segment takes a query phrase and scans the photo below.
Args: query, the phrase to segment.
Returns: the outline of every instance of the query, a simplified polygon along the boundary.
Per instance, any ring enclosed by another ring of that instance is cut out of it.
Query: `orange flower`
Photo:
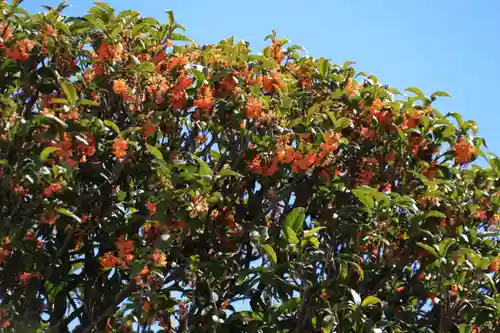
[[[152,256],[153,261],[155,266],[158,267],[166,267],[166,258],[167,258],[166,254],[156,249],[153,253]]]
[[[144,135],[145,137],[149,137],[156,133],[157,129],[157,127],[149,118],[143,125],[143,129]]]
[[[458,286],[455,284],[454,283],[451,287],[451,295],[455,297],[458,296]]]
[[[275,155],[270,166],[268,168],[263,171],[263,175],[268,177],[272,176],[279,170],[278,163],[278,159],[277,155]]]
[[[104,61],[108,61],[112,59],[113,57],[112,49],[111,49],[110,45],[106,42],[102,42],[99,47],[96,51],[97,55],[99,60]]]
[[[115,157],[120,160],[121,160],[126,156],[128,148],[128,142],[125,140],[120,138],[116,138],[113,143],[113,148]]]
[[[495,273],[498,272],[500,264],[500,259],[498,258],[494,259],[493,259],[490,264],[488,270],[489,268],[489,272]]]
[[[366,170],[361,171],[358,177],[358,184],[361,185],[370,185],[373,177],[375,175],[373,171],[368,169],[364,169]]]
[[[325,183],[328,183],[330,180],[330,175],[326,170],[322,170],[319,174],[321,178],[322,178]]]
[[[198,145],[201,144],[205,143],[208,139],[205,135],[198,135],[195,140]]]
[[[377,111],[383,108],[383,104],[380,99],[376,98],[372,103],[371,107],[370,108],[370,112],[373,114]]]
[[[116,247],[119,253],[120,257],[125,258],[133,252],[135,248],[134,243],[132,240],[127,240],[122,236],[118,238],[118,239],[115,243],[115,247]]]
[[[115,257],[112,252],[106,252],[100,259],[100,263],[101,267],[106,269],[115,267],[118,262],[118,258]]]
[[[275,72],[263,78],[263,86],[264,90],[268,93],[272,93],[276,92],[277,88],[282,89],[286,86],[285,85],[281,78],[280,74]]]
[[[256,119],[260,117],[262,109],[262,105],[261,101],[257,98],[253,96],[250,96],[246,105],[246,117],[249,119]]]
[[[250,171],[257,174],[261,174],[263,172],[263,168],[261,164],[261,161],[260,154],[256,154],[258,155],[254,156],[250,163],[249,167]]]
[[[46,188],[45,188],[44,192],[44,196],[49,197],[53,195],[53,193],[59,193],[62,191],[62,187],[60,183],[53,183]]]
[[[81,142],[78,143],[77,148],[78,151],[83,154],[81,161],[84,162],[86,161],[86,157],[92,156],[95,154],[96,150],[96,138],[89,134],[85,134],[83,135],[87,143]]]
[[[462,138],[453,146],[453,149],[455,153],[455,159],[457,164],[464,164],[468,163],[473,159],[475,152],[474,146]]]
[[[33,279],[37,279],[41,276],[40,275],[39,273],[32,273],[24,272],[20,274],[20,280],[23,285],[26,285],[29,281],[29,280]]]
[[[394,162],[395,158],[395,154],[394,150],[391,150],[387,155],[385,158],[385,162],[387,163],[391,163]]]
[[[287,147],[283,149],[278,152],[278,158],[281,163],[287,164],[291,163],[294,159],[295,155],[295,151],[294,151],[293,147],[287,146]]]
[[[316,156],[314,153],[309,153],[309,154],[305,156],[299,161],[299,166],[298,164],[300,170],[304,171],[308,170],[315,162],[317,157]]]
[[[112,60],[119,61],[122,59],[123,49],[123,45],[120,43],[113,45],[108,44],[108,42],[102,42],[96,52],[97,54],[97,58],[102,61],[108,61]]]
[[[269,49],[270,55],[279,65],[281,63],[284,57],[284,53],[281,48],[283,44],[283,41],[279,40],[274,40],[272,43],[272,44]]]
[[[203,86],[203,91],[200,97],[194,101],[193,105],[204,111],[207,111],[213,108],[213,101],[212,92],[209,86],[205,86],[204,88]]]
[[[35,43],[34,41],[26,40],[21,40],[15,43],[15,45],[8,49],[5,49],[5,55],[13,60],[18,61],[25,61],[29,58],[29,53],[32,49],[34,47]]]
[[[1,25],[0,23],[0,37],[4,39],[4,40],[8,40],[12,37],[13,33],[13,31],[9,26],[8,28],[6,23],[2,23]]]
[[[148,201],[146,204],[146,206],[148,210],[150,216],[152,216],[156,214],[156,204],[154,203],[152,203]]]
[[[221,92],[226,93],[228,93],[233,92],[237,85],[237,80],[234,76],[230,75],[229,75],[225,77],[220,81],[220,88]]]
[[[122,96],[126,96],[128,92],[128,87],[125,81],[123,80],[114,80],[113,83],[113,91],[118,95]]]

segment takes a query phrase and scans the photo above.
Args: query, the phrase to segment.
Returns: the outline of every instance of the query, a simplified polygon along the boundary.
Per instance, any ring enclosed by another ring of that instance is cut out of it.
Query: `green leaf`
[[[424,93],[419,89],[415,87],[408,87],[410,88],[406,88],[405,91],[411,92],[415,94],[420,97],[424,97]]]
[[[138,72],[145,73],[151,73],[155,72],[156,68],[154,64],[151,62],[144,62],[139,65],[138,65],[136,69]]]
[[[42,152],[41,152],[39,157],[42,162],[46,160],[50,154],[60,149],[56,147],[47,147],[45,148],[44,148]]]
[[[58,212],[66,216],[70,217],[74,219],[78,222],[80,223],[82,222],[80,218],[73,213],[68,210],[64,208],[60,208],[56,210],[58,211]]]
[[[157,159],[162,160],[164,159],[162,154],[160,150],[154,146],[148,144],[146,145],[149,152]]]
[[[436,97],[451,97],[451,95],[449,93],[441,91],[436,91],[438,92],[434,92],[431,96],[431,98]]]
[[[361,304],[361,298],[360,296],[354,289],[347,287],[352,296],[353,300],[355,305],[358,306]]]
[[[327,59],[323,58],[322,58],[318,60],[319,64],[319,72],[322,78],[325,78],[328,73],[330,67],[330,63]]]
[[[283,231],[284,231],[284,235],[286,240],[291,244],[297,244],[299,241],[295,232],[289,227],[285,227]]]
[[[348,118],[344,117],[342,117],[337,120],[335,124],[335,129],[337,132],[341,132],[343,130],[350,124],[350,120]]]
[[[194,69],[190,69],[190,71],[195,78],[196,78],[197,84],[199,86],[206,82],[207,80],[203,72],[200,71],[193,68]]]
[[[441,241],[438,246],[439,250],[439,255],[440,253],[441,257],[445,257],[451,245],[455,244],[457,240],[449,238]]]
[[[327,227],[323,227],[323,226],[321,227],[317,227],[307,231],[306,233],[305,231],[304,238],[309,238],[313,236],[319,231],[324,229]]]
[[[44,114],[40,115],[42,118],[51,120],[57,123],[63,127],[63,128],[67,128],[69,126],[66,123],[57,117],[51,114]]]
[[[243,178],[245,177],[241,174],[235,171],[228,169],[223,169],[223,170],[219,172],[218,176],[221,177],[228,177],[232,176],[238,178]]]
[[[173,11],[169,10],[167,11],[166,11],[168,15],[168,22],[169,26],[173,28],[174,24],[175,24],[175,20],[174,16]]]
[[[303,207],[296,207],[287,215],[284,222],[284,226],[290,228],[295,232],[299,231],[303,226],[303,225],[305,218],[305,208]]]
[[[377,297],[373,296],[368,296],[362,301],[361,306],[362,307],[367,307],[376,304],[381,304],[381,300]]]
[[[416,242],[416,245],[424,249],[429,253],[433,255],[434,257],[439,258],[439,255],[436,250],[432,247],[426,244],[420,242]]]
[[[119,135],[121,134],[121,132],[119,128],[115,123],[110,120],[104,120],[104,125],[111,128]]]
[[[437,211],[432,210],[425,213],[425,218],[434,217],[442,218],[446,218],[446,215],[444,213]]]
[[[207,163],[197,156],[193,154],[192,157],[196,160],[199,165],[200,169],[199,170],[199,174],[202,176],[212,176],[213,174],[213,172],[209,165]]]
[[[88,106],[99,106],[99,103],[96,102],[91,100],[86,99],[82,99],[78,101],[79,105]]]
[[[311,243],[315,248],[319,248],[320,243],[318,239],[315,237],[311,237],[306,240]]]
[[[184,35],[176,33],[172,33],[171,36],[171,40],[178,41],[183,41],[194,42],[190,38]]]
[[[454,112],[450,112],[445,115],[445,117],[452,117],[456,120],[459,127],[462,127],[463,121],[462,116],[458,113]]]
[[[353,192],[353,194],[357,197],[359,201],[361,201],[366,208],[370,211],[372,211],[374,207],[374,201],[373,197],[367,194],[366,190],[362,189],[355,189],[351,191]]]
[[[276,253],[272,247],[268,244],[263,244],[262,246],[261,244],[261,248],[274,265],[275,264],[277,263],[277,257]]]
[[[51,103],[56,104],[61,104],[65,105],[69,104],[69,101],[67,99],[61,98],[53,98],[49,101],[51,101]]]
[[[356,270],[360,277],[360,280],[363,280],[364,278],[364,272],[360,265],[355,262],[351,261],[347,261],[345,262],[352,266],[353,266],[355,270]]]
[[[70,105],[75,106],[77,101],[77,93],[75,88],[70,82],[66,81],[61,83],[61,86],[70,104]]]

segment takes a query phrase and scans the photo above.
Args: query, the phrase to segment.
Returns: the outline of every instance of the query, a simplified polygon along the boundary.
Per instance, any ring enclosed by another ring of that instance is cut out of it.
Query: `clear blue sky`
[[[162,21],[167,21],[163,9],[173,10],[179,23],[187,27],[189,36],[199,43],[213,43],[230,36],[251,41],[254,48],[260,51],[264,44],[262,39],[275,28],[280,37],[289,39],[295,44],[304,46],[313,57],[328,57],[336,63],[355,60],[357,69],[377,76],[383,82],[401,90],[411,86],[420,87],[427,95],[438,90],[448,91],[454,98],[443,98],[437,105],[441,112],[460,112],[465,118],[478,121],[481,136],[485,137],[491,151],[500,155],[500,139],[497,135],[496,129],[500,121],[500,21],[500,0],[378,0],[254,0],[250,1],[226,0],[111,0],[107,3],[118,9],[133,9],[139,11],[145,16],[152,16]],[[83,15],[92,4],[91,0],[69,0],[71,7],[66,10],[68,14]],[[26,0],[23,7],[31,11],[38,11],[42,4],[57,5],[59,0]]]

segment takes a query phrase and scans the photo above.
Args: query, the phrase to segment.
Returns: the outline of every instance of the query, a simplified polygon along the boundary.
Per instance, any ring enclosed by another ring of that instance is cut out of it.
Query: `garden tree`
[[[270,34],[268,47],[261,54],[251,53],[248,43],[227,39],[215,45],[199,46],[180,33],[185,29],[167,12],[167,25],[129,10],[117,13],[105,3],[96,3],[83,18],[63,16],[64,4],[33,15],[20,8],[20,1],[0,2],[0,326],[6,332],[365,332],[498,332],[500,315],[498,223],[500,160],[481,151],[484,142],[474,121],[463,121],[458,113],[442,114],[431,105],[444,91],[425,96],[418,88],[407,88],[407,96],[352,68],[349,62],[340,67],[325,59],[301,56],[301,48]],[[481,156],[486,162],[479,166],[470,163]]]

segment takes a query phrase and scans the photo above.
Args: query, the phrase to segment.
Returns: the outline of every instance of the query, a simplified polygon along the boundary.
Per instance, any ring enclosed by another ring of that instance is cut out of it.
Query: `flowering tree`
[[[199,46],[181,34],[184,29],[168,11],[168,25],[130,10],[119,13],[99,2],[83,17],[63,16],[64,4],[33,16],[19,7],[20,1],[0,2],[0,12],[0,328],[6,332],[403,332],[498,332],[500,312],[498,223],[500,160],[481,151],[485,140],[476,136],[477,126],[454,113],[442,115],[431,104],[445,92],[425,96],[418,88],[407,88],[409,97],[352,68],[349,62],[340,67],[325,59],[301,56],[301,48],[269,35],[269,45],[260,56],[251,52],[247,43],[227,39],[216,45]],[[469,164],[482,155],[488,167]]]

